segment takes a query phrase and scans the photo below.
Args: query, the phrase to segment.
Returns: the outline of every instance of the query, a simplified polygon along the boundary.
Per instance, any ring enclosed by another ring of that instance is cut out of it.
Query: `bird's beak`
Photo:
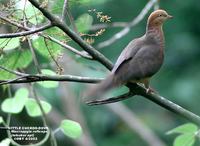
[[[168,19],[172,19],[174,17],[170,15],[167,16]]]

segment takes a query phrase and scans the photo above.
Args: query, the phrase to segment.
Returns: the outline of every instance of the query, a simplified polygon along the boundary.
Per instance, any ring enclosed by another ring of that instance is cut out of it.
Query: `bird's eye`
[[[161,17],[163,15],[161,14],[158,16]]]

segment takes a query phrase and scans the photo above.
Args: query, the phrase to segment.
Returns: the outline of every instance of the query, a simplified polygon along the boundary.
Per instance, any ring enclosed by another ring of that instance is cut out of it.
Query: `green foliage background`
[[[160,0],[160,8],[164,9],[175,18],[165,23],[164,30],[166,43],[165,52],[165,62],[161,69],[152,79],[151,86],[163,96],[193,112],[200,115],[199,101],[200,97],[200,37],[200,6],[197,0],[184,1],[182,0]],[[135,145],[142,146],[148,145],[139,137],[137,133],[132,131],[122,120],[103,106],[90,107],[81,102],[81,95],[85,90],[85,85],[77,83],[67,83],[66,89],[68,94],[67,96],[73,95],[78,98],[76,106],[80,106],[91,134],[98,146],[131,146]],[[148,1],[146,0],[70,0],[70,9],[75,20],[80,20],[77,24],[79,30],[88,33],[93,33],[86,31],[88,26],[85,26],[80,17],[82,15],[87,15],[89,9],[95,9],[104,13],[112,17],[110,22],[129,22],[138,15],[141,10]],[[174,136],[164,134],[169,130],[188,121],[168,111],[144,98],[138,96],[122,102],[127,106],[150,128],[168,145],[173,145]],[[62,50],[73,61],[65,62],[69,68],[64,72],[78,75],[98,77],[105,77],[107,70],[98,63],[79,58],[66,51]],[[111,45],[100,50],[106,57],[115,62],[118,56],[123,49],[131,40],[144,34],[145,30],[147,16],[145,19],[132,29],[127,35]],[[65,108],[60,98],[62,95],[58,89],[47,89],[36,85],[35,87],[40,95],[62,114]],[[122,28],[107,28],[103,34],[95,38],[94,46],[101,42],[107,40]],[[56,15],[62,13],[63,0],[51,0],[49,6]],[[35,72],[29,63],[31,59],[30,52],[23,52],[23,60],[18,60],[20,65],[23,61],[24,57],[25,61],[23,67],[29,65],[26,71]],[[14,116],[18,123],[26,124],[26,122],[30,122],[31,118],[26,115],[28,114],[24,111],[18,116]],[[48,66],[50,60],[42,50],[38,50],[38,54],[41,64]],[[70,146],[75,145],[72,140],[59,136],[59,145],[68,143]],[[89,13],[93,17],[92,20],[86,16],[89,25],[93,24],[100,23],[95,14]],[[0,88],[0,104],[7,96],[3,88]],[[5,58],[0,60],[1,64],[3,61],[10,62],[14,61],[10,58]],[[36,46],[43,46],[41,39],[33,44]],[[52,45],[53,51],[60,51],[57,45]],[[0,71],[0,79],[5,78],[3,77],[4,72]],[[81,50],[75,43],[69,42],[75,47]],[[40,119],[35,118],[34,121],[40,124]],[[7,116],[1,110],[0,115]],[[200,145],[199,141],[196,141],[195,146]],[[13,68],[14,69],[19,68],[16,64]],[[59,50],[54,50],[56,46]],[[12,76],[6,76],[7,79]],[[92,67],[96,69],[88,69]],[[4,136],[0,135],[1,139]]]

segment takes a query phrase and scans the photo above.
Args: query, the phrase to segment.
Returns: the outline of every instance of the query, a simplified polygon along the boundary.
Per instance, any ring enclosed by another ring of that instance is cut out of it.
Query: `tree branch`
[[[33,34],[47,29],[52,27],[54,25],[50,24],[47,24],[38,28],[35,28],[31,30],[22,32],[12,33],[4,34],[0,34],[0,38],[11,38],[25,36]]]
[[[1,19],[6,22],[7,22],[12,25],[22,29],[29,30],[24,28],[26,28],[26,27],[20,24],[16,23],[16,22],[9,19],[1,14],[0,15],[0,19]]]
[[[43,124],[45,127],[49,127],[47,117],[45,112],[42,106],[42,104],[38,96],[37,95],[37,94],[34,88],[32,87],[34,86],[31,86],[33,97],[35,98],[36,102],[37,103],[42,114],[41,119],[42,117]],[[51,137],[50,140],[51,146],[57,146],[57,143],[54,137],[51,129],[47,129],[49,130],[49,136]]]
[[[36,54],[32,44],[32,40],[28,37],[27,39],[30,50],[33,58],[33,61],[35,65],[35,67],[38,73],[41,74],[41,70],[39,65],[38,60],[36,56]]]
[[[58,44],[64,48],[65,48],[71,51],[76,54],[88,59],[92,59],[92,57],[88,54],[85,52],[79,51],[74,48],[73,47],[61,42],[58,40],[50,36],[44,35],[42,35],[43,37],[48,39]]]
[[[100,49],[101,48],[108,46],[112,44],[119,39],[125,35],[130,31],[131,27],[135,26],[136,25],[143,20],[143,19],[148,12],[153,6],[157,1],[158,0],[150,0],[145,6],[142,10],[137,17],[136,17],[129,23],[124,28],[109,39],[105,41],[98,44],[97,47],[98,48]]]
[[[37,75],[32,75],[26,74],[28,75],[21,76],[15,79],[7,80],[0,80],[0,85],[11,84],[28,83],[32,82],[47,81],[59,81],[64,82],[66,81],[71,82],[88,83],[97,83],[103,80],[104,79],[99,78],[95,78],[85,77],[70,75],[41,75],[43,74]]]
[[[68,0],[64,0],[64,3],[62,13],[62,21],[65,22],[67,14],[68,4]]]
[[[35,82],[44,81],[65,81],[72,82],[89,83],[97,83],[103,80],[102,78],[96,78],[86,77],[70,75],[45,75],[41,74],[37,75],[28,74],[15,71],[13,71],[4,67],[0,66],[0,69],[8,72],[15,75],[20,76],[14,79],[8,80],[0,80],[0,85],[10,84],[25,83]]]
[[[15,71],[8,69],[2,66],[0,66],[0,70],[4,70],[12,74],[19,76],[23,76],[27,75],[27,74]]]
[[[69,20],[73,29],[76,33],[78,32],[76,26],[74,22],[74,19],[70,11],[70,7],[68,6],[69,4],[68,5],[69,1],[68,0],[64,0],[64,2],[62,14],[62,20],[64,22],[62,23],[67,23],[65,22],[67,17],[68,17]]]
[[[192,112],[191,112],[180,106],[167,99],[166,98],[161,96],[157,94],[151,93],[152,94],[147,94],[145,89],[141,89],[144,91],[140,93],[140,95],[146,98],[147,99],[148,99],[164,108],[181,116],[199,125],[200,125],[200,117]]]

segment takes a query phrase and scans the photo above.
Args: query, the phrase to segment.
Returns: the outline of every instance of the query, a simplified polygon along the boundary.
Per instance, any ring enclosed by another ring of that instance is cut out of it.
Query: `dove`
[[[164,22],[173,17],[164,10],[160,9],[151,13],[147,21],[146,29],[146,33],[141,37],[133,39],[124,49],[118,58],[110,74],[101,82],[89,90],[86,94],[87,97],[95,97],[100,96],[107,91],[112,89],[126,84],[129,82],[136,83],[140,83],[144,84],[147,93],[151,91],[150,85],[149,87],[151,77],[157,73],[160,69],[163,63],[164,57],[164,47],[165,41],[162,27]]]

